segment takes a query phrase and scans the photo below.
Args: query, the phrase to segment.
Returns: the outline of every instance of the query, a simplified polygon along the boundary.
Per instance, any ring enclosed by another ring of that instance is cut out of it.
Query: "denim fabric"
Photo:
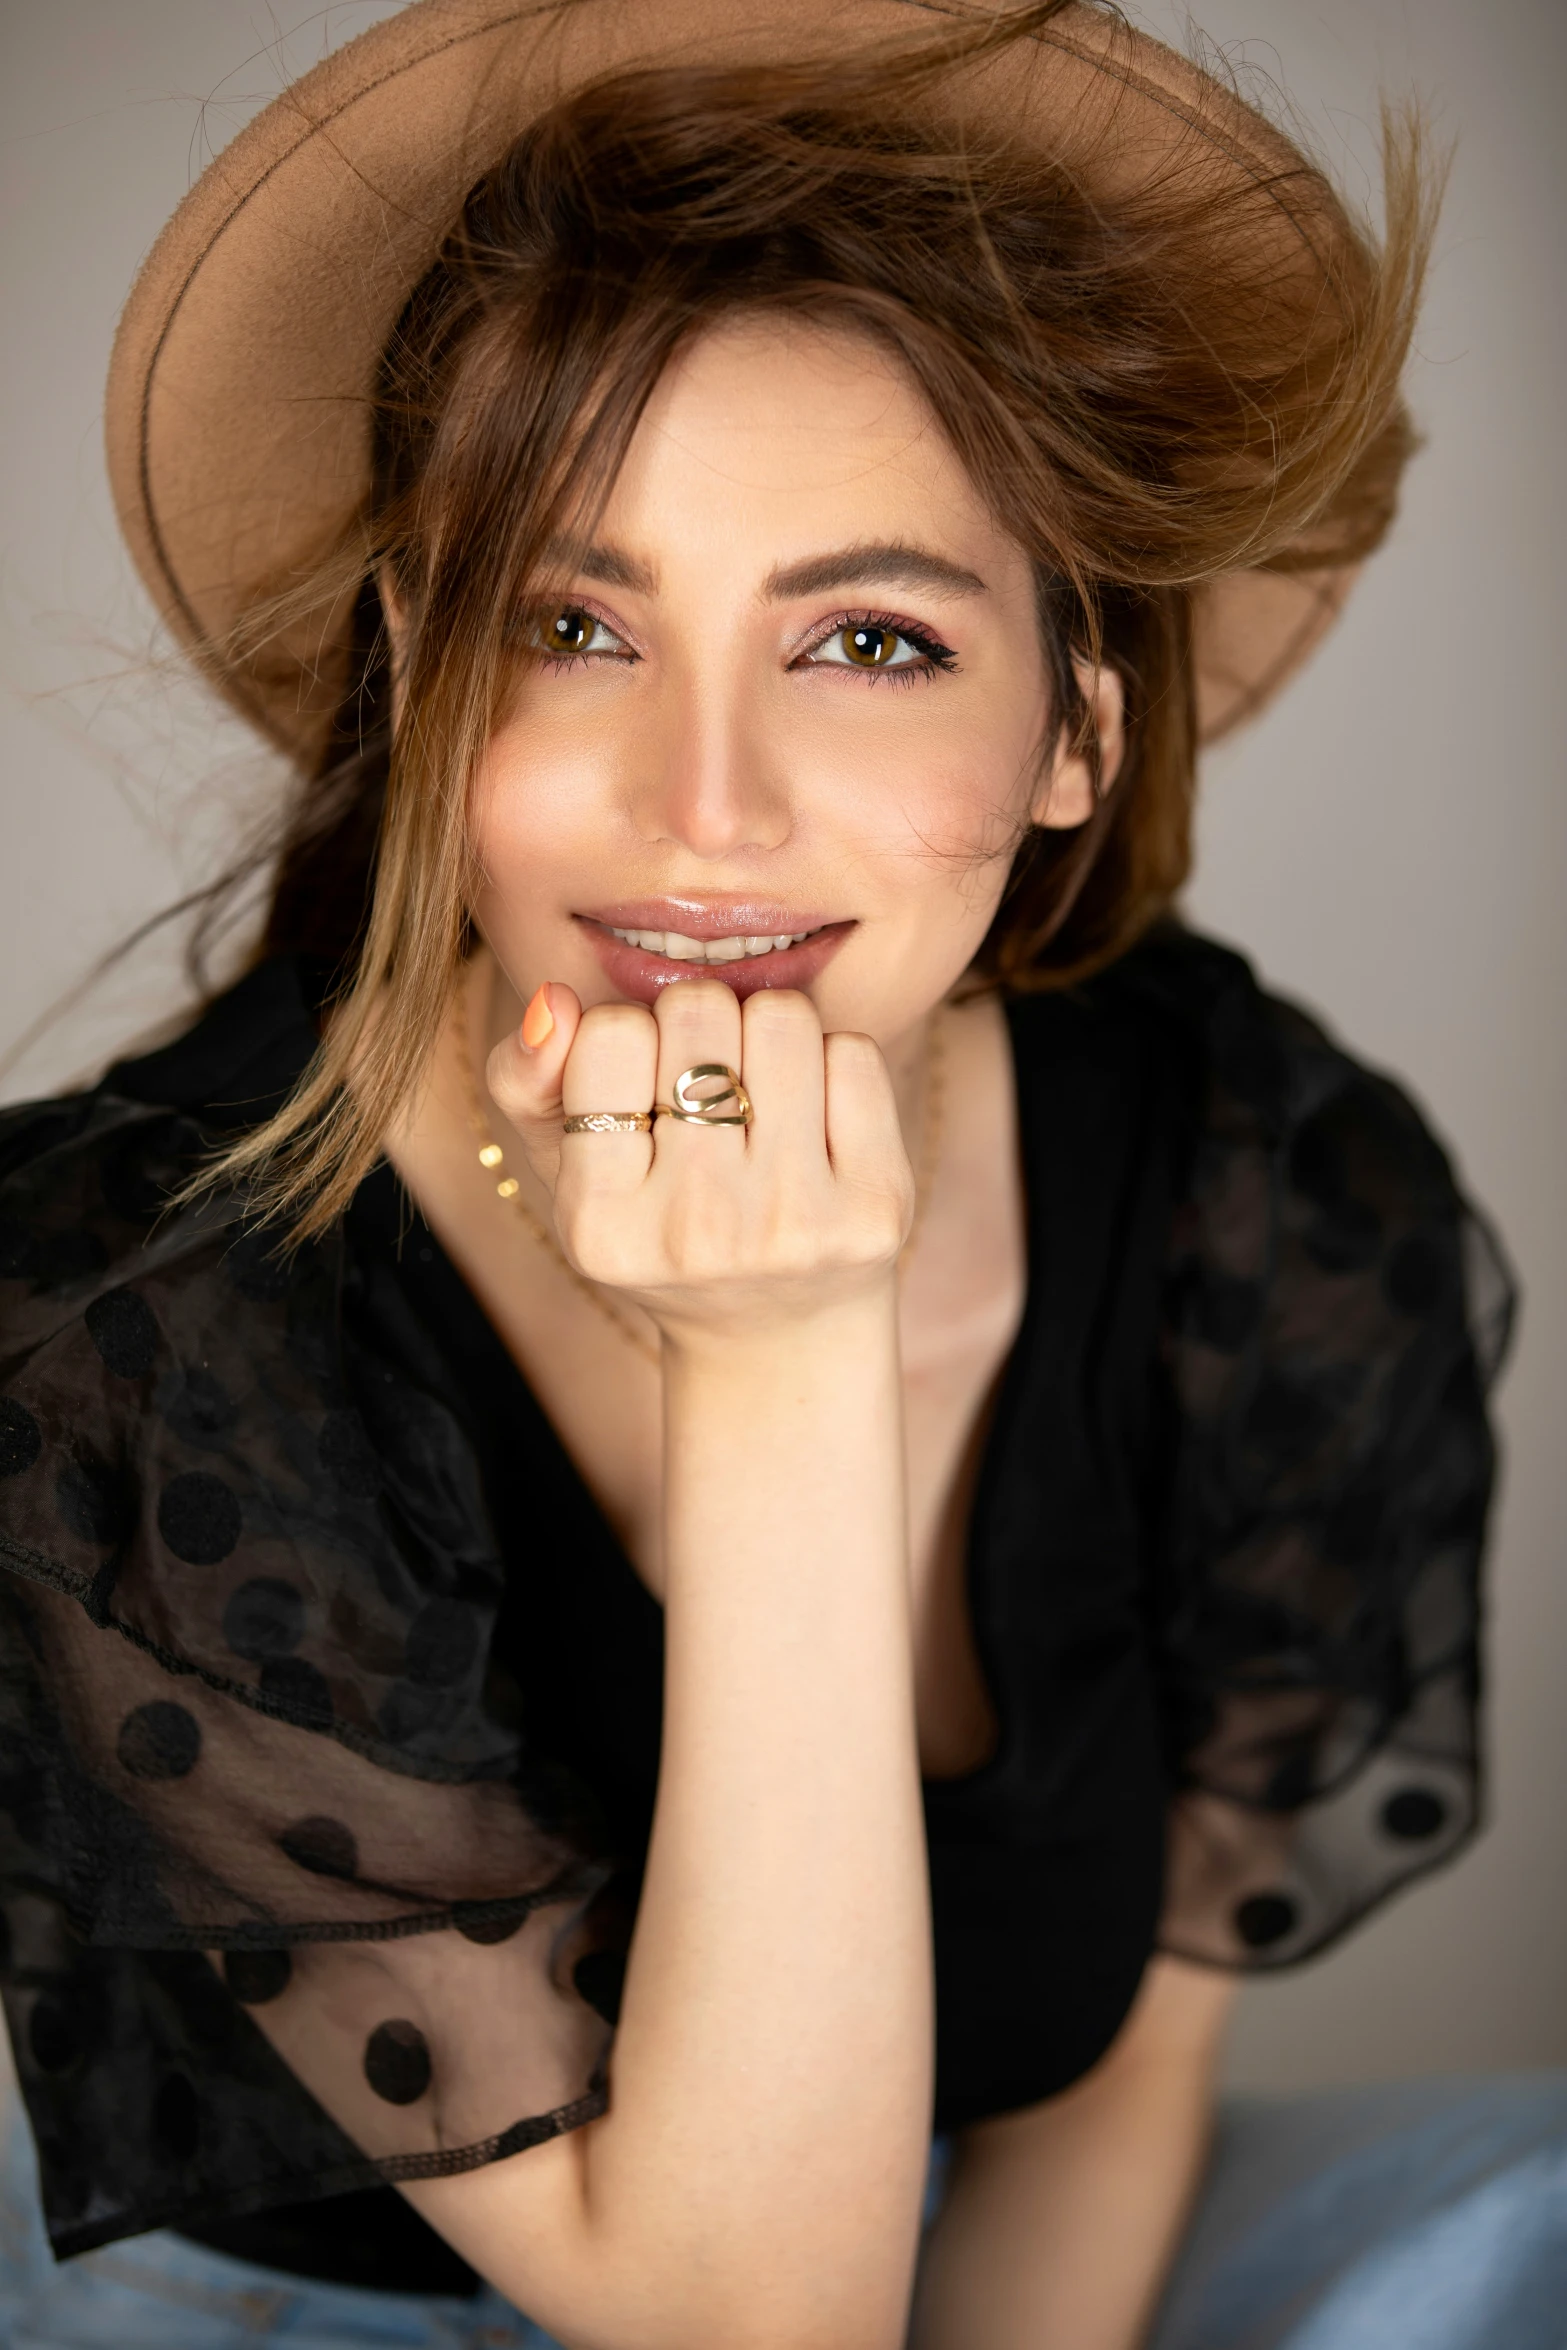
[[[166,2231],[131,2238],[55,2265],[42,2227],[31,2136],[12,2095],[0,2174],[0,2343],[4,2350],[526,2350],[560,2350],[558,2345],[492,2291],[468,2300],[370,2292],[299,2279],[223,2256]]]
[[[1567,2074],[1490,2081],[1420,2083],[1291,2100],[1237,2100],[1224,2106],[1210,2174],[1148,2350],[1567,2350]],[[0,2186],[0,2340],[8,2350],[395,2350],[559,2350],[558,2343],[489,2292],[472,2301],[371,2293],[287,2278],[158,2232],[54,2266],[41,2228],[30,2139],[15,2111]]]
[[[1567,2073],[1479,2081],[1420,2082],[1286,2100],[1237,2100],[1224,2107],[1208,2179],[1148,2350],[1567,2350]]]

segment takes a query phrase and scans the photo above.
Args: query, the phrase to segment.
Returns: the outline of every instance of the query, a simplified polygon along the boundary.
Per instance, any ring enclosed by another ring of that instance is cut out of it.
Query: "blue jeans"
[[[1431,2082],[1281,2101],[1244,2100],[1225,2105],[1208,2180],[1148,2350],[1567,2350],[1567,2074],[1477,2082]],[[39,2222],[30,2141],[18,2125],[0,2180],[0,2341],[7,2350],[384,2350],[559,2350],[558,2344],[491,2292],[468,2301],[375,2293],[297,2280],[228,2258],[160,2231],[54,2265]]]

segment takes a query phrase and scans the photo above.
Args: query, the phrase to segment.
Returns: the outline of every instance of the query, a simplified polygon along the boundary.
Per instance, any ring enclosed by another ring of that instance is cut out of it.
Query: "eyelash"
[[[843,612],[821,626],[789,664],[793,668],[830,666],[815,663],[811,657],[843,630],[853,627],[880,628],[892,633],[916,652],[920,659],[877,670],[867,669],[853,671],[872,684],[890,682],[906,685],[957,670],[957,653],[920,624],[890,613],[856,609]],[[640,655],[578,652],[557,653],[538,646],[534,655],[540,666],[557,675],[602,659],[640,659]],[[608,620],[589,603],[554,606],[552,611],[579,611],[612,635],[620,635]]]
[[[527,648],[538,666],[553,674],[564,674],[575,668],[588,666],[595,661],[606,659],[636,660],[641,657],[631,652],[625,654],[591,653],[577,649],[567,653],[553,652],[541,644],[530,644]],[[528,627],[541,626],[555,616],[570,612],[580,613],[623,643],[624,639],[603,614],[590,604],[578,601],[562,602],[538,609],[530,617]]]
[[[866,610],[843,611],[818,629],[790,666],[817,666],[810,657],[847,628],[879,628],[898,637],[921,657],[916,661],[883,668],[853,671],[873,684],[891,682],[906,685],[951,673],[958,667],[956,653],[922,625],[890,613]]]

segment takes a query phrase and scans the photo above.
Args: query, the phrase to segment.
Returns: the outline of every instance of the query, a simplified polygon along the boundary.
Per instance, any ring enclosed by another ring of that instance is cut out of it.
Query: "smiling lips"
[[[855,926],[852,920],[824,923],[789,919],[784,908],[726,907],[682,906],[619,908],[578,919],[617,990],[631,999],[651,1004],[666,986],[700,975],[718,977],[741,999],[760,989],[802,989],[808,986]],[[682,927],[669,925],[668,914],[679,913]],[[663,912],[662,925],[649,918]]]
[[[665,931],[616,929],[612,934],[649,953],[680,962],[721,964],[759,957],[776,951],[782,952],[802,943],[813,934],[810,930],[774,935],[731,935],[703,940],[676,930]]]

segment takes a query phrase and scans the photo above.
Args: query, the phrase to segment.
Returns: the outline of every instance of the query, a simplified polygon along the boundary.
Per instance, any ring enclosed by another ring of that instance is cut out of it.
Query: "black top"
[[[0,1127],[0,1856],[6,1894],[5,2003],[60,2254],[171,2222],[270,2264],[376,2284],[462,2290],[471,2275],[383,2184],[492,2161],[604,2110],[618,1985],[655,1796],[663,1621],[488,1321],[383,1165],[328,1240],[280,1262],[231,1197],[173,1214],[168,1189],[213,1141],[268,1114],[313,1052],[315,973],[288,960],[257,969],[167,1050],[114,1068],[96,1091],[4,1115]],[[950,2127],[1042,2098],[1083,2075],[1115,2036],[1154,1944],[1226,1966],[1278,1966],[1315,1952],[1391,1888],[1454,1853],[1475,1823],[1476,1577],[1493,1464],[1482,1394],[1504,1345],[1510,1293],[1501,1263],[1417,1112],[1217,946],[1169,928],[1087,986],[1010,1004],[1028,1221],[1028,1300],[987,1439],[969,1528],[968,1599],[1000,1742],[982,1769],[926,1788],[937,1958],[937,2126]]]

